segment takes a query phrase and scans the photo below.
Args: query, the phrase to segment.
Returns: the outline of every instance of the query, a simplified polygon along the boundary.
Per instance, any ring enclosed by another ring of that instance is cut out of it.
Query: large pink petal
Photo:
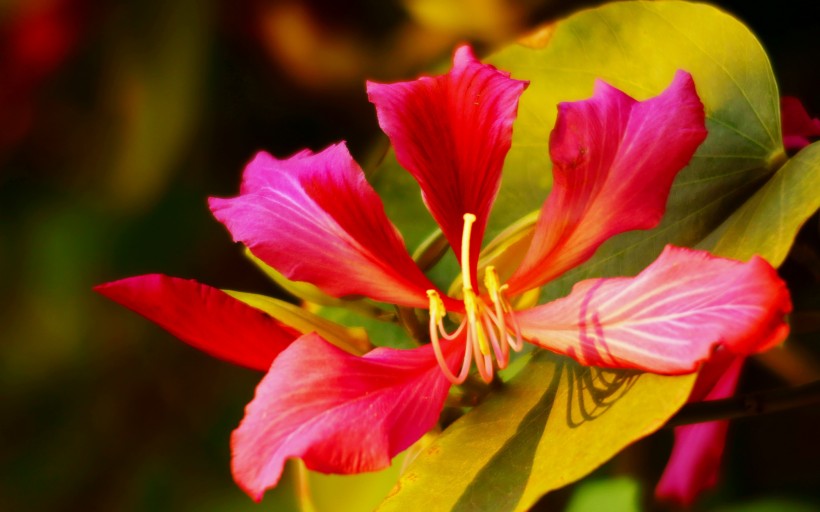
[[[758,256],[746,263],[715,257],[705,252],[668,246],[657,260],[634,278],[593,279],[577,283],[569,296],[517,314],[523,336],[537,345],[572,357],[584,364],[607,367],[632,368],[663,374],[679,374],[693,372],[719,345],[733,354],[744,355],[768,349],[784,339],[789,329],[782,317],[792,309],[788,291],[772,267]]]
[[[558,118],[550,139],[550,150],[555,184],[541,211],[532,243],[520,267],[508,282],[511,294],[539,286],[588,259],[603,242],[616,234],[631,230],[652,228],[658,224],[663,215],[671,185],[677,173],[685,167],[706,135],[704,111],[690,74],[679,70],[669,87],[659,96],[639,102],[601,81],[596,81],[594,96],[586,101],[560,104]]]
[[[419,182],[424,200],[459,258],[464,213],[472,213],[477,217],[471,242],[471,261],[476,263],[490,209],[498,191],[503,163],[511,144],[512,125],[516,115],[519,97],[529,83],[508,78],[509,74],[479,63],[468,46],[462,46],[455,52],[452,70],[446,75],[420,78],[414,81],[390,84],[367,83],[369,99],[375,104],[380,124],[394,146],[398,160]]]
[[[790,150],[798,150],[810,144],[809,138],[820,137],[820,120],[816,118],[810,118],[802,103],[798,98],[787,96],[781,98],[781,118],[784,146]]]
[[[183,341],[220,359],[265,372],[280,352],[289,346],[299,335],[263,312],[247,305],[219,290],[193,281],[156,274],[151,274],[124,279],[96,286],[96,291],[156,323]]]
[[[230,199],[210,198],[210,206],[215,216],[228,227],[234,239],[247,245],[255,255],[290,279],[310,282],[333,296],[362,295],[383,301],[416,307],[427,307],[426,289],[435,288],[412,261],[399,234],[386,216],[381,200],[367,182],[362,171],[352,158],[344,144],[336,144],[316,154],[305,150],[287,159],[278,160],[265,153],[261,153],[245,168],[240,196]]]
[[[724,420],[684,426],[675,428],[675,441],[672,453],[662,476],[655,490],[655,494],[658,499],[673,502],[685,507],[690,506],[701,492],[714,486],[717,482],[729,422]],[[714,400],[731,397],[734,393],[745,357],[740,356],[707,363],[698,378],[699,385],[703,376],[711,378],[711,374],[717,374],[716,381],[703,399]]]
[[[253,499],[260,500],[265,490],[277,484],[287,458],[302,458],[308,468],[322,472],[347,474],[381,469],[389,466],[391,458],[408,447],[435,425],[451,384],[439,368],[430,344],[412,351],[378,348],[362,357],[353,356],[334,347],[316,335],[306,335],[296,341],[275,360],[268,373],[257,388],[256,395],[247,407],[245,418],[232,435],[233,471],[236,481]],[[456,342],[446,347],[448,360],[460,355]]]

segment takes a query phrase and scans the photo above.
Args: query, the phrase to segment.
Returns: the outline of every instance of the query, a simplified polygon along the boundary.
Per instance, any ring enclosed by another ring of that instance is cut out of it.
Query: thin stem
[[[717,420],[731,419],[754,416],[787,410],[809,405],[820,404],[820,380],[800,386],[777,389],[747,394],[720,400],[716,400],[687,404],[667,422],[666,427],[674,427]]]

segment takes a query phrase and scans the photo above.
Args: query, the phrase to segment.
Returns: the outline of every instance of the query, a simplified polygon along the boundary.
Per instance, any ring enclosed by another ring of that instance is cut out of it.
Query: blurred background
[[[470,41],[482,52],[511,40],[528,28],[594,3],[564,0],[196,0],[0,0],[0,291],[0,511],[171,511],[292,510],[292,487],[284,484],[257,506],[231,482],[228,440],[260,375],[209,359],[140,318],[91,292],[93,284],[153,271],[196,279],[214,286],[273,294],[280,293],[244,257],[206,208],[206,197],[234,195],[243,165],[261,148],[283,157],[304,147],[319,149],[343,138],[360,157],[379,135],[374,112],[366,98],[363,80],[409,79],[447,59],[457,42]],[[820,411],[812,408],[736,422],[731,430],[724,486],[700,505],[707,510],[820,510]],[[819,25],[800,2],[760,3],[739,0],[714,2],[750,26],[768,50],[783,94],[801,97],[811,115],[820,115]],[[669,431],[629,449],[591,481],[596,496],[632,504],[653,487],[671,442]],[[820,281],[818,217],[806,224],[795,253],[783,269],[806,313],[797,332],[817,344],[819,298],[801,295],[801,286]],[[752,390],[789,384],[773,362],[750,364],[740,389]],[[543,505],[585,507],[569,489],[549,498]],[[633,479],[609,481],[607,474],[631,474]],[[806,364],[804,379],[813,375],[810,360]]]

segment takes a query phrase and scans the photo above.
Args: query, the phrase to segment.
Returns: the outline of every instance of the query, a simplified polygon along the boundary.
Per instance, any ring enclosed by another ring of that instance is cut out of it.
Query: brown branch
[[[754,416],[787,410],[809,405],[820,404],[820,380],[806,385],[771,390],[747,394],[720,400],[707,401],[687,404],[669,420],[665,427],[671,427],[717,420],[731,419]]]

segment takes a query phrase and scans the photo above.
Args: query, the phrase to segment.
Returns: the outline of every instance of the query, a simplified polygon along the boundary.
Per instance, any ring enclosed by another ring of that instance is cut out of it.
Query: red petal
[[[249,306],[219,290],[193,281],[156,274],[149,274],[125,279],[96,286],[94,290],[154,322],[185,342],[213,356],[229,362],[266,372],[272,361],[299,335],[265,313]]]
[[[781,98],[781,118],[784,146],[790,150],[798,150],[810,144],[809,137],[820,137],[820,120],[814,118],[810,118],[801,102],[798,98],[786,96]]]
[[[348,474],[381,469],[389,466],[391,458],[411,445],[436,423],[450,386],[439,367],[430,345],[412,350],[378,348],[362,357],[353,356],[331,345],[316,335],[306,335],[296,341],[275,360],[268,373],[257,388],[256,395],[247,407],[245,418],[232,435],[233,471],[236,481],[253,499],[260,500],[265,490],[277,485],[287,458],[302,458],[308,468],[322,472]],[[447,357],[451,359],[460,354],[456,343],[451,343]]]
[[[344,144],[337,144],[315,154],[305,150],[285,160],[278,160],[262,152],[245,168],[240,196],[229,199],[210,198],[210,206],[215,216],[229,228],[234,240],[246,244],[255,255],[290,279],[310,282],[332,296],[364,295],[378,300],[415,307],[427,307],[426,289],[435,288],[412,261],[398,232],[386,217],[381,200],[367,182],[362,171],[352,158]]]
[[[659,499],[672,502],[685,507],[691,506],[701,492],[714,486],[717,482],[729,421],[714,421],[675,428],[675,443],[669,461],[655,490],[655,496]],[[718,373],[720,377],[703,399],[714,400],[731,397],[734,393],[745,357],[732,357],[719,362],[710,362],[705,365],[696,387],[701,384],[701,377],[705,374]]]
[[[554,183],[552,191],[542,209],[531,246],[520,267],[508,282],[511,294],[539,286],[590,258],[601,243],[616,234],[631,230],[652,228],[658,224],[663,215],[671,185],[676,175],[688,162],[706,135],[704,111],[690,75],[679,70],[669,87],[659,96],[640,103],[602,81],[597,81],[593,98],[584,101],[560,104],[558,118],[550,139],[550,151],[553,164]]]
[[[517,314],[523,336],[537,345],[570,356],[587,365],[622,368],[633,368],[664,374],[680,374],[695,371],[700,363],[707,360],[718,345],[735,354],[745,355],[765,350],[782,341],[789,330],[782,317],[792,309],[788,291],[771,266],[758,256],[746,263],[714,257],[705,252],[668,246],[658,259],[634,278],[594,279],[577,283],[569,296]]]
[[[464,213],[472,213],[477,217],[471,242],[471,261],[476,263],[490,209],[498,191],[503,163],[511,144],[512,125],[516,115],[519,97],[529,83],[508,78],[509,74],[479,63],[468,46],[462,46],[455,52],[452,69],[447,75],[420,78],[414,81],[390,84],[367,83],[369,100],[375,104],[380,125],[393,143],[398,160],[419,182],[424,200],[459,258]]]

